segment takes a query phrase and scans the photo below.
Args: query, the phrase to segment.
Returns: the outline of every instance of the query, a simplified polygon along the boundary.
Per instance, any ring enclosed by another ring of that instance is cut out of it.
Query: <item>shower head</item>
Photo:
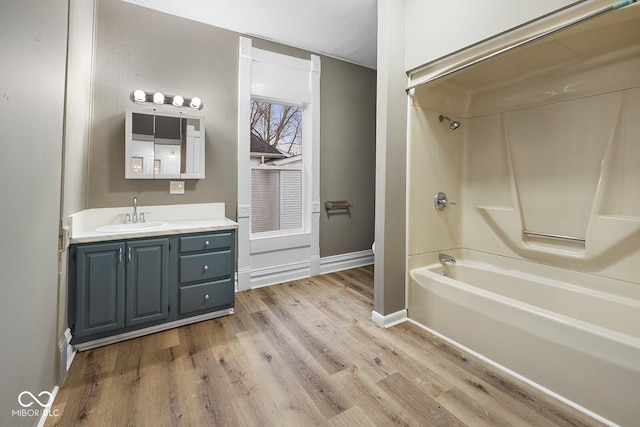
[[[446,120],[449,122],[450,126],[449,126],[451,131],[455,130],[460,126],[460,122],[456,121],[453,120],[446,116],[440,115],[439,117],[439,121],[442,122],[445,120]]]

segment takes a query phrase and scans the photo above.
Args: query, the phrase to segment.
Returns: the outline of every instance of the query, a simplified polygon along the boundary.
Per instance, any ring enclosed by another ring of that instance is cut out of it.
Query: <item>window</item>
[[[319,234],[320,210],[319,173],[320,145],[319,129],[320,117],[320,58],[314,54],[305,59],[254,48],[250,39],[240,37],[239,54],[238,129],[238,208],[237,212],[238,230],[238,291],[319,274],[320,267]]]
[[[302,158],[302,108],[298,106],[280,104],[254,99],[251,103],[250,128],[251,205],[251,233],[299,230],[303,228],[302,215],[303,211]]]

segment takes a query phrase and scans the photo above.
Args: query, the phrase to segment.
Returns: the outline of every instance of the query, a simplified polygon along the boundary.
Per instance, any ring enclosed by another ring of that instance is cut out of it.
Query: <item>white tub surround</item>
[[[503,47],[518,47],[493,57],[495,43],[481,43],[410,73],[409,116],[407,235],[407,306],[410,319],[487,358],[610,424],[635,425],[640,417],[638,398],[640,391],[640,199],[637,195],[640,121],[640,3],[634,3],[523,45],[517,43],[538,33],[528,25],[494,39]],[[578,7],[546,19],[550,29],[569,22],[568,15],[579,18]],[[433,197],[443,191],[453,203],[442,210],[435,210]],[[438,119],[442,114],[462,123],[455,131]],[[448,71],[481,57],[487,58],[454,74]],[[439,261],[439,252],[456,257],[456,263],[444,257]],[[583,2],[589,7],[601,2]]]
[[[151,229],[122,232],[98,232],[97,228],[109,225],[124,224],[125,214],[130,214],[133,210],[132,206],[88,209],[69,216],[70,240],[71,244],[127,239],[189,233],[236,229],[239,225],[234,221],[225,217],[225,203],[211,203],[144,206],[139,200],[138,212],[143,212],[147,222],[161,222],[166,224]]]
[[[582,411],[609,424],[632,425],[640,418],[637,396],[640,391],[640,290],[621,281],[526,261],[467,250],[446,251],[456,259],[456,263],[444,266],[439,262],[437,253],[421,256],[427,265],[410,269],[408,308],[411,319],[510,370]]]

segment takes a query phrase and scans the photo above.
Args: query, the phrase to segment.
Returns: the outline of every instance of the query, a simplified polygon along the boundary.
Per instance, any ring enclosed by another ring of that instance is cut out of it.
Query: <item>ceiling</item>
[[[286,0],[182,0],[178,2],[174,0],[122,0],[130,3],[230,30],[243,34],[261,38],[343,60],[370,68],[376,69],[377,37],[377,0],[318,0],[312,1]]]

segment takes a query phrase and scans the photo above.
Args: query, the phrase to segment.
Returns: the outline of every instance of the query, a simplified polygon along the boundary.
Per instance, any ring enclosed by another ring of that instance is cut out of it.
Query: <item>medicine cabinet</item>
[[[126,110],[125,129],[125,179],[203,179],[205,175],[205,150],[204,117],[190,112],[186,114],[180,111],[165,111],[157,108],[130,108]]]

